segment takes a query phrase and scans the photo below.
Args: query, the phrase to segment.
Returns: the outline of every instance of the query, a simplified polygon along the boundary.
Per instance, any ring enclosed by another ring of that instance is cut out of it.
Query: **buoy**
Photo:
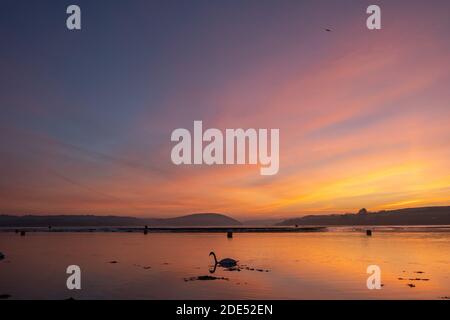
[[[233,238],[233,233],[230,231],[228,231],[227,234],[227,238]]]
[[[370,230],[366,230],[366,235],[368,236],[372,236],[372,231]]]

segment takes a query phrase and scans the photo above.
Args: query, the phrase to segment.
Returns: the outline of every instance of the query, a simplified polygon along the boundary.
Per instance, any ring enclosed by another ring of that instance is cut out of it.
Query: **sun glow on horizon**
[[[368,31],[358,14],[359,8],[333,11],[333,32],[324,32],[321,22],[325,8],[316,3],[303,4],[278,5],[276,12],[263,6],[245,5],[242,10],[217,10],[207,5],[203,11],[194,11],[196,19],[187,14],[174,20],[172,11],[164,6],[151,21],[147,16],[125,17],[125,30],[107,15],[92,23],[79,38],[66,38],[46,25],[31,37],[27,28],[5,25],[1,31],[27,41],[2,46],[0,84],[4,89],[0,127],[1,154],[0,161],[0,214],[69,214],[82,213],[164,217],[199,212],[220,212],[239,218],[293,217],[308,214],[356,212],[363,207],[373,211],[406,207],[450,205],[450,62],[450,51],[448,10],[413,2],[408,8],[394,3],[385,4],[387,14],[382,31]],[[177,128],[190,127],[194,120],[202,120],[208,128],[280,128],[279,170],[275,176],[262,176],[253,166],[207,166],[177,167],[170,160],[170,133]],[[96,23],[103,23],[113,36],[107,44],[104,40],[104,28],[96,28]],[[60,56],[68,60],[53,59],[56,39]],[[167,30],[165,21],[173,22],[163,37],[158,30]],[[421,15],[420,23],[413,24],[419,11]]]

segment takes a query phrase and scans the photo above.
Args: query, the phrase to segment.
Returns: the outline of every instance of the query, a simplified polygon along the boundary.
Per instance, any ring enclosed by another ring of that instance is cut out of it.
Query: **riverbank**
[[[142,227],[45,227],[8,228],[0,228],[0,232],[7,232],[20,233],[24,231],[27,232],[108,232],[137,233],[229,233],[273,233],[318,232],[326,231],[327,227],[147,227]]]

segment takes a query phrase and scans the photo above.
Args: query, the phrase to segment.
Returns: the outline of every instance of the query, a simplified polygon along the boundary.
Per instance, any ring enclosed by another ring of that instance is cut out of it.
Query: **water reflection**
[[[157,234],[101,233],[30,233],[25,237],[10,233],[0,233],[1,252],[8,258],[0,262],[0,294],[10,295],[12,299],[64,299],[72,296],[77,299],[109,298],[114,299],[362,299],[437,299],[450,295],[450,232],[377,232],[370,238],[359,232],[329,232],[310,234],[235,234],[232,242],[219,234]],[[67,278],[65,271],[68,265],[80,265],[82,272],[82,290],[69,292],[65,285]],[[368,290],[366,286],[366,267],[372,264],[380,265],[382,272],[383,290]],[[222,257],[233,257],[239,260],[236,267],[227,268],[211,262],[209,254],[212,249]],[[191,278],[215,281],[184,281]],[[213,280],[206,275],[214,273]]]

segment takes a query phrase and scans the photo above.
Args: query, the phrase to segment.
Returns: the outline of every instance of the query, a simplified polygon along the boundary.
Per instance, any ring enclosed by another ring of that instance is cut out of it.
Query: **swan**
[[[216,256],[214,252],[210,252],[209,256],[211,256],[211,254],[214,258],[216,267],[218,265],[222,267],[227,268],[233,267],[237,265],[237,261],[233,259],[229,258],[225,258],[219,261],[218,261]]]

